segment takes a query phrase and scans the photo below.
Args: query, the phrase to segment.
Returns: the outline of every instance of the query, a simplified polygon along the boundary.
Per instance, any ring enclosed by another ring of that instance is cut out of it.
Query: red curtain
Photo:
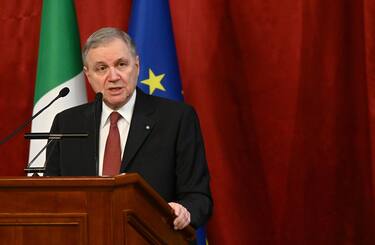
[[[211,185],[215,204],[213,216],[208,225],[209,244],[375,244],[374,208],[375,117],[375,2],[371,0],[266,0],[262,1],[218,0],[191,0],[187,1],[170,1],[176,45],[186,101],[195,106],[200,117],[212,179]],[[0,115],[0,138],[4,136],[31,115],[40,27],[41,0],[19,0],[15,1],[1,1],[0,16]],[[75,0],[82,44],[90,33],[103,26],[116,26],[126,30],[130,12],[131,0]],[[0,175],[22,175],[28,154],[28,144],[21,134],[0,147]],[[91,100],[94,94],[88,93]]]

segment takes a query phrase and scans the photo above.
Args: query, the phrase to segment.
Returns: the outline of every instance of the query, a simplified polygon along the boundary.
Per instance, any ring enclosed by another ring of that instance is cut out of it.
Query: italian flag
[[[69,87],[70,93],[65,97],[59,99],[51,106],[40,115],[34,119],[31,129],[32,132],[49,132],[54,116],[62,110],[87,102],[86,90],[81,57],[81,53],[78,28],[76,18],[74,4],[72,0],[44,0],[43,3],[40,38],[38,60],[37,73],[35,89],[33,115],[55,98],[63,87]],[[44,147],[47,142],[46,140],[33,140],[30,144],[29,161]],[[31,166],[38,167],[43,165],[45,161],[45,150]]]

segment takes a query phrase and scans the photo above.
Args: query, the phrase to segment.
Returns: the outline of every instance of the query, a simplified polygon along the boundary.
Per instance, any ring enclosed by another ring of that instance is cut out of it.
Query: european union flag
[[[133,2],[129,28],[129,33],[135,42],[140,59],[140,72],[138,86],[144,92],[150,94],[179,101],[183,100],[182,90],[175,46],[168,0],[139,0]],[[204,229],[200,228],[197,232],[197,243],[206,245],[206,237]]]
[[[141,68],[138,85],[144,92],[154,95],[176,100],[183,100],[181,84],[173,35],[169,5],[167,0],[152,0],[150,1],[143,0],[139,1],[133,1],[129,30],[129,34],[133,39],[136,45],[140,58],[140,66]]]

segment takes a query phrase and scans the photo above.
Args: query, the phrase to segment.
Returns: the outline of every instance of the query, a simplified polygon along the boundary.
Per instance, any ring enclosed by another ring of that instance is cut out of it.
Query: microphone
[[[58,95],[48,104],[39,111],[34,115],[27,120],[21,125],[8,135],[5,137],[0,141],[0,145],[4,144],[12,138],[23,129],[36,117],[40,114],[46,109],[50,106],[58,99],[62,97],[65,97],[70,91],[68,87],[65,87],[61,89]]]
[[[68,87],[63,87],[65,88],[61,89],[58,96],[60,97],[58,98],[62,97],[65,97],[70,91]]]
[[[95,98],[95,103],[101,103],[102,102],[103,94],[101,92],[97,92],[99,93],[96,93]]]
[[[98,154],[99,150],[99,137],[98,139],[99,133],[98,135],[100,125],[102,106],[102,101],[103,95],[101,92],[97,92],[99,93],[96,93],[94,105],[94,142],[95,140],[94,149],[94,160],[96,168],[96,172],[99,176],[99,158]]]

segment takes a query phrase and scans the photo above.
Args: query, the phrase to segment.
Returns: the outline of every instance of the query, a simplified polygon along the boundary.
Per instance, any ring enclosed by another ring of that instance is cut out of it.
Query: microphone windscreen
[[[101,101],[103,96],[104,95],[100,92],[98,92],[97,94],[96,92],[95,99],[97,101]]]
[[[61,97],[65,97],[70,91],[68,87],[64,87],[64,88],[60,90],[59,95]]]

